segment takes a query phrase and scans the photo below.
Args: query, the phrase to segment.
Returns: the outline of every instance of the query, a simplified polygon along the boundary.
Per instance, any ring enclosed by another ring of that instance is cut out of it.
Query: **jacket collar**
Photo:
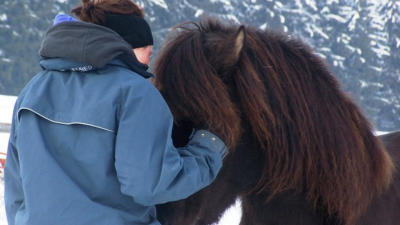
[[[89,23],[78,21],[80,22],[65,22],[58,24],[50,29],[46,34],[39,53],[42,58],[41,62],[41,66],[45,68],[59,69],[64,71],[71,70],[87,71],[100,69],[110,63],[120,61],[119,66],[124,66],[146,78],[154,77],[151,73],[147,72],[148,67],[137,60],[129,44],[125,41],[115,32],[105,27]]]

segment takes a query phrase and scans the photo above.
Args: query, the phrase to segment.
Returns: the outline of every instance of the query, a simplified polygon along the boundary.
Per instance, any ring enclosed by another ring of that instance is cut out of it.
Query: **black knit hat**
[[[106,20],[104,26],[109,28],[113,30],[117,33],[127,42],[133,47],[131,48],[137,48],[144,47],[149,45],[153,45],[153,39],[150,27],[149,25],[142,17],[131,14],[106,14]]]

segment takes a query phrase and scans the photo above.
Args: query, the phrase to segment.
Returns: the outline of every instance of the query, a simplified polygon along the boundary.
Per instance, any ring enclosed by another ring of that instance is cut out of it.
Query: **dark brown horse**
[[[164,47],[156,63],[155,72],[157,76],[155,83],[165,97],[177,122],[174,134],[175,145],[184,145],[193,127],[206,127],[221,137],[230,146],[230,154],[225,158],[223,168],[213,184],[187,199],[159,207],[159,218],[164,224],[181,225],[204,225],[216,222],[224,210],[240,196],[243,210],[241,225],[384,225],[398,225],[400,220],[400,186],[398,173],[393,176],[393,163],[398,164],[399,135],[384,136],[390,155],[379,139],[374,136],[370,124],[355,104],[341,90],[338,83],[323,61],[306,44],[287,35],[243,26],[224,24],[214,20],[206,20],[199,24],[183,25],[174,37]]]

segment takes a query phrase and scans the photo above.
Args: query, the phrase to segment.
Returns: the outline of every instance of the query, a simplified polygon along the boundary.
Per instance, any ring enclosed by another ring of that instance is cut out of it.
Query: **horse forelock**
[[[390,181],[393,166],[390,158],[380,142],[372,133],[370,124],[352,100],[341,90],[340,86],[323,61],[303,42],[283,34],[246,27],[241,52],[237,59],[230,57],[235,51],[233,45],[239,26],[222,24],[214,20],[208,20],[193,28],[184,30],[165,46],[156,63],[155,72],[157,76],[156,84],[161,90],[177,120],[190,119],[215,129],[218,134],[232,146],[239,140],[241,118],[248,122],[251,129],[242,131],[252,135],[259,144],[265,158],[263,172],[258,184],[252,191],[257,192],[270,192],[269,199],[287,191],[306,193],[308,199],[316,207],[323,207],[329,216],[335,216],[346,225],[353,224],[356,219],[366,208],[370,202]]]
[[[216,70],[210,63],[206,56],[206,51],[203,47],[206,35],[205,30],[214,29],[212,24],[207,27],[200,25],[186,24],[187,26],[180,26],[179,34],[168,43],[158,57],[154,70],[157,77],[155,84],[160,90],[170,107],[174,115],[176,121],[189,120],[198,128],[207,128],[222,138],[232,150],[235,146],[240,134],[240,118],[239,113],[236,107],[230,99],[228,88],[217,74]]]

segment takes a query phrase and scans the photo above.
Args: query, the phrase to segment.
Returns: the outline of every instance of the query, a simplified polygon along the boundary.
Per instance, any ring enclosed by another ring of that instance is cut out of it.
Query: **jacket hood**
[[[102,68],[113,61],[121,61],[130,69],[146,78],[154,76],[145,70],[149,68],[137,60],[129,44],[115,32],[108,28],[94,24],[78,21],[80,22],[64,22],[57,25],[48,30],[42,43],[42,46],[39,53],[42,58],[41,65],[47,69],[73,70],[84,69],[80,71],[88,71]],[[59,63],[64,59],[66,63]],[[53,66],[52,62],[59,62]]]

